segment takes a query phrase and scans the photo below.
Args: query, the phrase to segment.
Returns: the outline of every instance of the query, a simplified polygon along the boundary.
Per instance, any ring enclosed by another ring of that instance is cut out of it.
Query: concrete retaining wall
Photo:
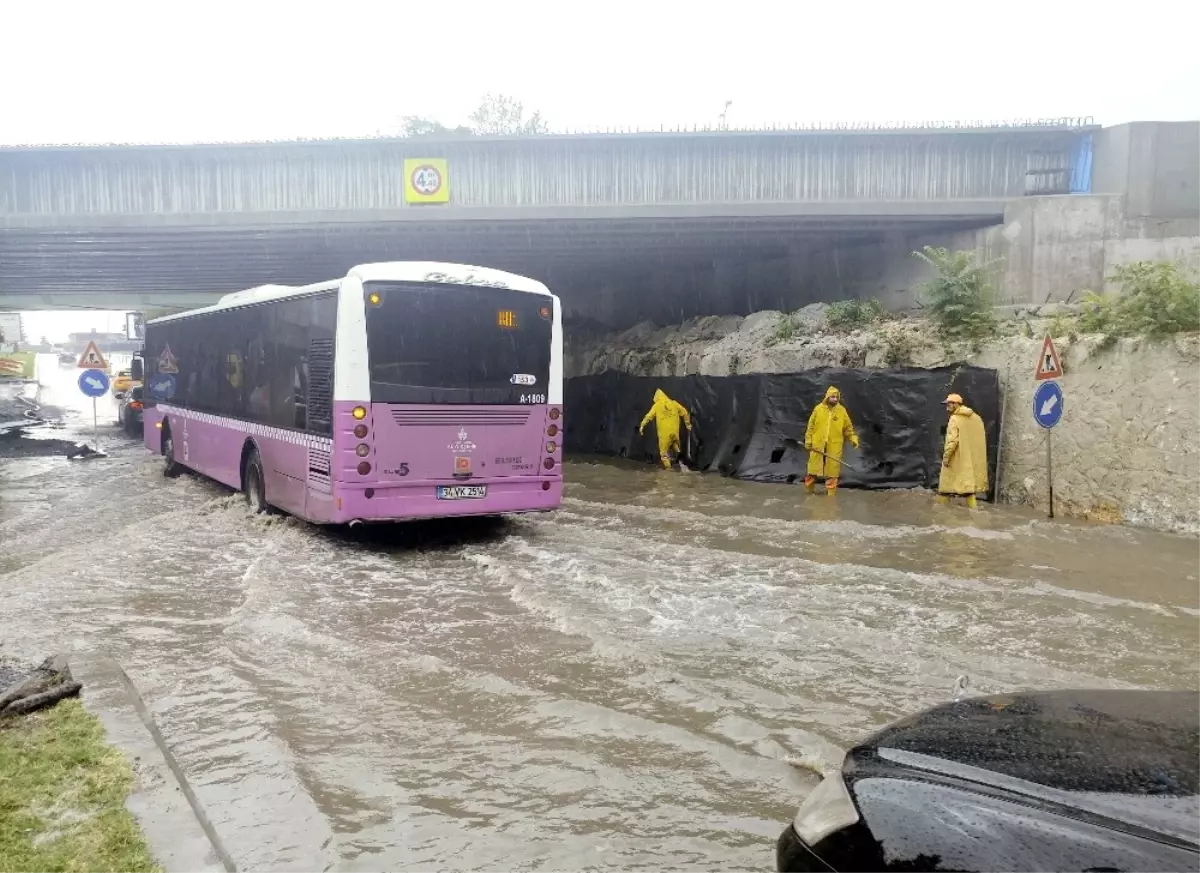
[[[1128,215],[1135,217],[1178,218],[1196,218],[1200,212],[1200,122],[1138,122],[1106,128],[1095,135],[1092,191],[1101,194],[1119,193],[1128,195]]]
[[[1085,291],[1116,291],[1107,280],[1116,266],[1140,260],[1169,260],[1200,270],[1200,217],[1156,218],[1128,214],[1126,195],[1101,194],[1030,197],[1011,201],[1005,210],[1003,223],[987,227],[886,233],[852,239],[828,238],[794,243],[786,256],[748,261],[719,259],[706,266],[682,269],[666,265],[652,275],[614,276],[588,293],[566,296],[567,313],[593,319],[614,328],[645,320],[667,323],[707,314],[743,316],[766,309],[793,310],[814,302],[875,297],[893,312],[918,308],[922,284],[934,276],[931,268],[911,254],[925,246],[974,251],[980,263],[993,262],[997,303],[1012,305],[1078,301]]]

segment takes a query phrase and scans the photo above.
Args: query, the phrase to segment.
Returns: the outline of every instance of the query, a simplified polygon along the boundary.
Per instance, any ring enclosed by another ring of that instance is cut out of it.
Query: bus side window
[[[307,404],[308,384],[307,371],[308,367],[306,358],[302,358],[298,366],[294,368],[293,379],[294,427],[301,430],[307,429]]]

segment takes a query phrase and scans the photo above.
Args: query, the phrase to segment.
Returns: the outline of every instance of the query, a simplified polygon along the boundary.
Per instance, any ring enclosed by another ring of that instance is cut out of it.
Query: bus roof
[[[539,281],[504,271],[478,266],[440,262],[384,262],[359,265],[348,271],[348,276],[359,278],[362,282],[377,281],[417,282],[430,281],[472,286],[484,286],[489,285],[544,295],[550,295],[548,288]],[[432,278],[430,274],[438,274],[438,278]]]
[[[494,286],[550,296],[550,292],[543,283],[523,276],[489,268],[454,263],[413,261],[409,262],[383,262],[358,265],[348,270],[347,277],[357,278],[363,282],[385,281],[392,282],[431,282],[478,287]],[[202,314],[206,314],[243,306],[335,289],[339,286],[342,280],[338,279],[301,286],[264,285],[224,295],[213,305],[153,319],[147,324],[157,324]]]

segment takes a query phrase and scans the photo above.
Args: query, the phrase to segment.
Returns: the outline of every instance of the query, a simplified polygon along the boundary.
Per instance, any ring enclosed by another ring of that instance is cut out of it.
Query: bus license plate
[[[485,498],[487,494],[487,485],[473,485],[471,486],[437,486],[436,495],[438,500],[479,499]]]

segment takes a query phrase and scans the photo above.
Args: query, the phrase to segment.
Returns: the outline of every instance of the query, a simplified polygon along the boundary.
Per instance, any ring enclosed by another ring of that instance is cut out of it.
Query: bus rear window
[[[371,282],[364,287],[372,400],[377,402],[412,403],[511,404],[547,402],[554,300],[547,296],[504,289],[435,284]]]

